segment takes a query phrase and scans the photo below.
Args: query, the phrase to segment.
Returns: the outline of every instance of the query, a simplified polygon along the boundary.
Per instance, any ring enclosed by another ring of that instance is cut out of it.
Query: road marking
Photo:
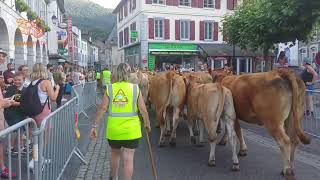
[[[272,149],[280,153],[279,147],[278,146],[276,142],[272,139],[265,137],[262,136],[256,133],[249,130],[243,129],[244,134],[247,139],[265,147]],[[296,151],[296,155],[295,160],[296,160],[309,165],[315,168],[320,169],[320,159],[319,155],[312,154],[298,149]]]

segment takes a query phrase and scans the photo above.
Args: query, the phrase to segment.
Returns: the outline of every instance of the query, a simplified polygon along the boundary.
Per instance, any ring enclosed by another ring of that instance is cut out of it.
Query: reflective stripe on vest
[[[138,92],[138,88],[136,84],[133,84],[133,97],[132,108],[132,112],[124,113],[113,113],[112,110],[112,105],[113,93],[112,84],[109,84],[108,87],[109,101],[108,116],[115,117],[123,117],[138,116],[138,114],[135,110],[137,100]]]

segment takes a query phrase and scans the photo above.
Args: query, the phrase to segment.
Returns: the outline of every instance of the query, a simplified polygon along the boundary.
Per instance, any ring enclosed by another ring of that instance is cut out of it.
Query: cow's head
[[[186,74],[184,74],[183,77],[185,84],[187,87],[191,84],[194,83],[201,83],[202,81],[202,79],[200,77],[193,75],[190,73]]]

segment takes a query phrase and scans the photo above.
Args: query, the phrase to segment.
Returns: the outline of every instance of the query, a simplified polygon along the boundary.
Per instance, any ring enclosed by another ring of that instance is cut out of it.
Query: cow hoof
[[[165,143],[161,142],[162,143],[159,143],[158,147],[161,148],[165,147]]]
[[[192,144],[196,144],[196,137],[192,136],[190,139]]]
[[[239,150],[239,151],[238,155],[242,157],[247,156],[247,150]]]
[[[235,164],[237,163],[233,163],[232,168],[231,170],[234,171],[240,171],[240,167],[239,163]]]
[[[227,142],[226,140],[221,140],[218,144],[218,145],[223,146],[225,146]]]
[[[170,146],[172,147],[176,147],[176,138],[172,138],[170,142]]]
[[[208,166],[211,167],[215,167],[216,165],[216,164],[215,160],[209,160],[208,162]]]
[[[282,171],[281,174],[281,175],[286,177],[289,178],[294,176],[294,172],[291,168],[287,168],[287,169]]]

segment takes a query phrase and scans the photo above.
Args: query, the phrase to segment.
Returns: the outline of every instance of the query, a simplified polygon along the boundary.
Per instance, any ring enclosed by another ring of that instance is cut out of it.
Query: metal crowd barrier
[[[320,90],[307,90],[306,93],[306,97],[308,93],[312,98],[313,103],[312,104],[314,109],[312,117],[311,113],[308,117],[305,113],[305,119],[303,122],[303,126],[305,131],[312,136],[320,139]]]
[[[78,99],[77,98],[78,110],[79,114],[83,113],[88,119],[89,117],[84,110],[84,98],[82,97],[86,96],[84,94],[84,84],[77,84],[79,85],[74,85],[72,88],[72,97],[77,97]]]
[[[73,97],[71,100],[52,113],[44,119],[38,132],[37,132],[39,139],[39,153],[37,159],[40,161],[38,169],[39,170],[35,172],[35,176],[42,180],[51,180],[60,179],[69,162],[74,154],[79,157],[82,162],[87,163],[84,159],[83,155],[78,148],[78,141],[75,133],[76,125],[76,118],[78,118],[77,105],[77,97]]]
[[[30,155],[31,150],[29,150],[29,145],[28,141],[30,132],[29,131],[29,127],[32,131],[34,135],[37,128],[36,122],[33,119],[29,118],[5,129],[0,131],[0,138],[2,142],[4,147],[7,147],[7,162],[9,170],[9,179],[12,179],[12,171],[16,171],[17,173],[17,178],[20,180],[30,180],[31,175],[30,174],[29,164],[29,160],[31,160]],[[33,148],[33,159],[37,160],[38,146],[38,140],[36,136],[32,136]],[[16,138],[17,142],[16,146],[18,153],[18,157],[12,157],[11,148],[16,145],[11,144],[11,142],[12,138]],[[22,143],[20,138],[25,132],[26,140],[26,154],[22,156],[22,149],[21,147],[25,145]],[[38,161],[34,161],[36,167],[38,167]],[[33,178],[36,180],[38,180],[38,176],[35,175]],[[26,172],[28,174],[22,174],[22,172]],[[6,138],[7,142],[5,140]]]
[[[92,82],[88,82],[84,84],[84,87],[83,92],[84,96],[83,97],[79,97],[84,99],[83,102],[84,102],[83,106],[84,110],[89,108],[93,106],[96,106],[96,99],[97,81],[90,81]]]

